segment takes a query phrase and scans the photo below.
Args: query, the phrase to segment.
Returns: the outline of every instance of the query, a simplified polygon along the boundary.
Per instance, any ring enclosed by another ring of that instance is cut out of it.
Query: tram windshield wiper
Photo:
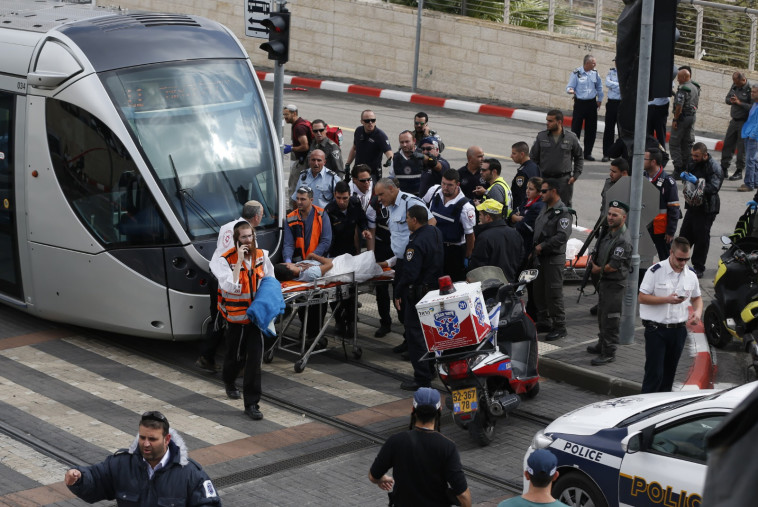
[[[174,176],[175,185],[177,190],[177,196],[180,201],[186,229],[189,233],[189,224],[187,212],[188,209],[194,213],[205,225],[216,233],[220,232],[220,225],[211,214],[192,194],[188,189],[183,188],[171,153],[168,156]]]

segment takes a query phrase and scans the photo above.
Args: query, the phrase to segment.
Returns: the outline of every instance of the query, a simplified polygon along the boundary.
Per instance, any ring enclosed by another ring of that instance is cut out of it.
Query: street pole
[[[642,188],[645,175],[643,163],[646,141],[646,131],[653,33],[653,16],[655,5],[655,0],[643,0],[641,16],[639,62],[636,104],[632,167],[630,199],[630,212],[627,225],[632,240],[633,252],[631,263],[631,270],[628,277],[624,300],[620,330],[620,343],[626,345],[634,343],[634,331],[636,320],[640,257],[639,255],[640,219],[642,207]]]
[[[415,43],[414,66],[412,82],[412,92],[416,93],[417,89],[417,83],[419,60],[420,44],[421,28],[422,22],[423,0],[418,0],[417,24],[416,29]]]
[[[283,105],[284,65],[277,61],[275,62],[274,83],[274,92],[272,118],[275,128],[276,136],[279,144],[280,150],[283,145],[282,117]],[[277,12],[281,12],[286,4],[286,0],[276,0]]]

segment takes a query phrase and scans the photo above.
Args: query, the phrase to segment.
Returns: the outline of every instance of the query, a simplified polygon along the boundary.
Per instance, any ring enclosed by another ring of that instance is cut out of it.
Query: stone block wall
[[[597,57],[599,71],[603,77],[611,66],[615,51],[615,42],[584,40],[566,36],[434,12],[426,11],[423,16],[418,83],[418,92],[486,102],[500,101],[517,106],[542,109],[558,108],[570,115],[571,100],[564,90],[571,70],[580,65],[584,55],[590,52]],[[409,89],[412,79],[417,14],[415,9],[372,0],[296,0],[287,6],[292,13],[292,39],[289,62],[284,69],[287,74],[320,76],[326,79],[368,82],[380,87]],[[274,65],[258,47],[263,40],[244,37],[245,4],[244,0],[118,0],[122,8],[194,14],[211,18],[229,27],[241,40],[257,69],[270,71]],[[677,64],[688,64],[693,68],[694,78],[702,87],[699,112],[696,127],[698,131],[724,135],[729,117],[729,107],[723,102],[735,69],[691,60],[677,60]],[[750,81],[758,81],[758,73],[752,73]]]

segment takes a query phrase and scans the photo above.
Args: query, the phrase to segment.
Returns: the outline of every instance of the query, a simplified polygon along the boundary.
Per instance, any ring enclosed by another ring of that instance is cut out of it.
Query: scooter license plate
[[[477,388],[475,387],[453,391],[453,410],[454,414],[459,414],[463,413],[476,412],[478,408],[478,403]]]

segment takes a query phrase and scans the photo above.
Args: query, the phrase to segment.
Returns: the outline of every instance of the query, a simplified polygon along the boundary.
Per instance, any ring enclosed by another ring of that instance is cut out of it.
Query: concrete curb
[[[540,375],[556,381],[561,381],[600,394],[616,397],[626,396],[639,394],[641,390],[641,383],[588,370],[586,367],[575,365],[542,356],[539,359],[539,369]]]
[[[379,88],[334,81],[285,75],[284,83],[289,85],[319,89],[337,92],[354,94],[430,106],[438,107],[466,112],[496,116],[537,123],[544,124],[545,120],[545,112],[465,101],[425,95],[398,90]],[[722,140],[704,137],[696,136],[695,142],[703,142],[710,151],[721,151],[723,144]],[[256,71],[256,75],[260,81],[274,82],[274,73],[269,72]],[[603,133],[605,125],[604,121],[598,120],[597,133]],[[570,126],[572,118],[567,115],[564,119],[564,126]]]

